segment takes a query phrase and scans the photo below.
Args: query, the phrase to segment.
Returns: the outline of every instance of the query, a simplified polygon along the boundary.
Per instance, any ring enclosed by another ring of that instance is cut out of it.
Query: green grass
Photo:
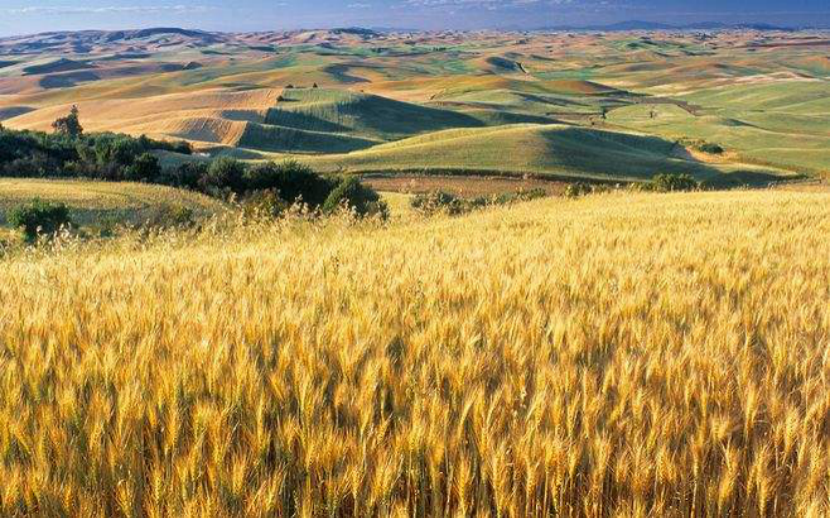
[[[310,131],[348,133],[365,138],[389,140],[410,136],[416,134],[451,128],[483,126],[481,121],[466,114],[397,101],[379,96],[329,89],[292,89],[285,91],[284,98],[277,106],[269,110],[265,120],[267,124]]]
[[[316,153],[341,153],[366,148],[378,143],[380,141],[341,133],[308,130],[249,122],[237,143],[239,147],[271,152]]]
[[[237,91],[259,88],[279,89],[289,84],[305,87],[285,90],[284,99],[266,111],[263,106],[218,106],[214,112],[180,116],[248,121],[244,131],[228,139],[201,140],[195,135],[159,134],[187,138],[215,153],[251,160],[291,154],[327,169],[418,171],[423,169],[546,174],[602,178],[646,178],[656,170],[688,172],[704,179],[743,171],[829,175],[829,90],[828,47],[791,45],[807,35],[767,36],[773,42],[783,41],[784,47],[751,48],[758,37],[729,41],[701,39],[692,34],[573,36],[484,34],[465,38],[415,35],[364,40],[348,36],[343,39],[312,33],[274,46],[275,53],[251,48],[272,43],[218,44],[206,49],[168,47],[150,52],[147,60],[159,62],[199,61],[201,69],[110,78],[73,87],[16,95],[15,84],[5,86],[16,99],[0,107],[0,116],[12,127],[17,116],[26,126],[27,112],[92,100],[125,103],[124,115],[112,107],[88,128],[110,125],[129,131],[131,100],[184,92]],[[623,144],[628,138],[596,133],[599,127],[612,132],[649,134],[667,145],[681,138],[718,143],[727,150],[719,165],[697,163],[670,152]],[[0,82],[21,75],[24,69],[54,62],[62,56],[46,53],[25,57],[0,71]],[[554,130],[563,122],[582,125],[584,129]],[[120,60],[95,61],[99,71]],[[139,131],[153,133],[153,125],[139,125]],[[690,104],[692,113],[672,103]],[[600,119],[604,109],[609,110],[606,123]]]
[[[829,83],[815,81],[785,81],[760,84],[741,84],[703,90],[682,97],[698,107],[696,116],[674,105],[636,105],[615,109],[607,115],[610,123],[660,135],[671,139],[688,138],[702,139],[716,143],[737,154],[740,160],[752,163],[790,169],[805,174],[822,174],[829,171]]]
[[[770,180],[776,173],[762,169],[742,169],[727,165],[715,166],[682,159],[676,156],[677,145],[673,142],[647,135],[604,131],[575,126],[522,124],[488,128],[441,131],[378,146],[353,153],[305,158],[314,167],[324,170],[340,169],[352,172],[410,171],[451,171],[477,173],[535,174],[576,178],[616,181],[631,181],[646,180],[658,173],[688,173],[701,180],[724,183],[742,180]]]

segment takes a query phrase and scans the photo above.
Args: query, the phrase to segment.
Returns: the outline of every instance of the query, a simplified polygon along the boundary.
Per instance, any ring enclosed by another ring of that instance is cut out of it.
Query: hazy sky
[[[21,34],[54,30],[87,29],[117,29],[168,26],[227,31],[239,31],[346,26],[420,28],[432,29],[525,28],[565,24],[602,24],[633,19],[675,23],[703,21],[742,22],[763,22],[786,25],[821,24],[829,26],[829,0],[236,0],[0,0],[0,35]]]

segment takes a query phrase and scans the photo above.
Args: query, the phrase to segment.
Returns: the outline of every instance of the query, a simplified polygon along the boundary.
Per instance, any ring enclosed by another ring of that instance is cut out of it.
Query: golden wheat
[[[171,235],[148,242],[125,240],[58,251],[17,253],[0,261],[0,515],[237,515],[744,516],[829,516],[829,196],[822,193],[736,192],[668,195],[618,194],[591,196],[579,201],[545,200],[458,218],[388,225],[292,222],[193,236]]]

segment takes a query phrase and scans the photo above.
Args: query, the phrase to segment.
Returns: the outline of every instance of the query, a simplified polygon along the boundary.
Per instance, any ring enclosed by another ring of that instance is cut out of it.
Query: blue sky
[[[565,24],[601,24],[633,19],[677,23],[687,23],[699,21],[762,22],[789,25],[829,23],[829,4],[827,0],[480,0],[241,0],[235,1],[209,0],[22,0],[0,0],[0,34],[7,35],[56,30],[136,28],[158,26],[171,26],[227,31],[242,31],[349,26],[417,28],[433,29],[524,28]]]

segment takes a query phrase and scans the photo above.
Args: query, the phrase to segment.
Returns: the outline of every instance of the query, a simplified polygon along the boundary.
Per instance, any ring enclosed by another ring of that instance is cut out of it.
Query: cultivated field
[[[356,30],[302,31],[225,34],[168,29],[140,31],[62,33],[0,39],[0,119],[7,127],[45,130],[76,103],[87,131],[109,130],[169,139],[186,139],[203,152],[249,159],[299,157],[323,172],[390,173],[537,174],[569,179],[643,181],[658,173],[686,173],[715,185],[765,184],[786,176],[829,176],[829,32],[723,31],[716,32],[506,33],[420,33]],[[706,141],[724,148],[724,154],[696,154],[696,141]]]
[[[64,202],[71,208],[70,214],[74,223],[81,226],[100,227],[104,225],[123,224],[137,226],[155,218],[167,208],[188,208],[195,217],[203,218],[222,212],[225,207],[223,203],[215,199],[189,191],[149,184],[112,182],[45,179],[0,179],[0,226],[5,225],[5,215],[8,210],[37,198],[49,202]]]
[[[827,192],[772,191],[593,195],[578,200],[548,199],[451,218],[391,224],[290,220],[218,233],[162,235],[150,241],[124,237],[108,243],[47,251],[27,250],[0,259],[0,515],[249,515],[488,515],[829,516],[829,292],[830,204]]]
[[[0,176],[0,212],[0,516],[830,516],[830,361],[829,32],[768,30],[575,32],[382,32],[354,29],[227,34],[175,29],[46,33],[0,39]],[[67,208],[29,201],[66,202],[73,225],[65,231]]]

